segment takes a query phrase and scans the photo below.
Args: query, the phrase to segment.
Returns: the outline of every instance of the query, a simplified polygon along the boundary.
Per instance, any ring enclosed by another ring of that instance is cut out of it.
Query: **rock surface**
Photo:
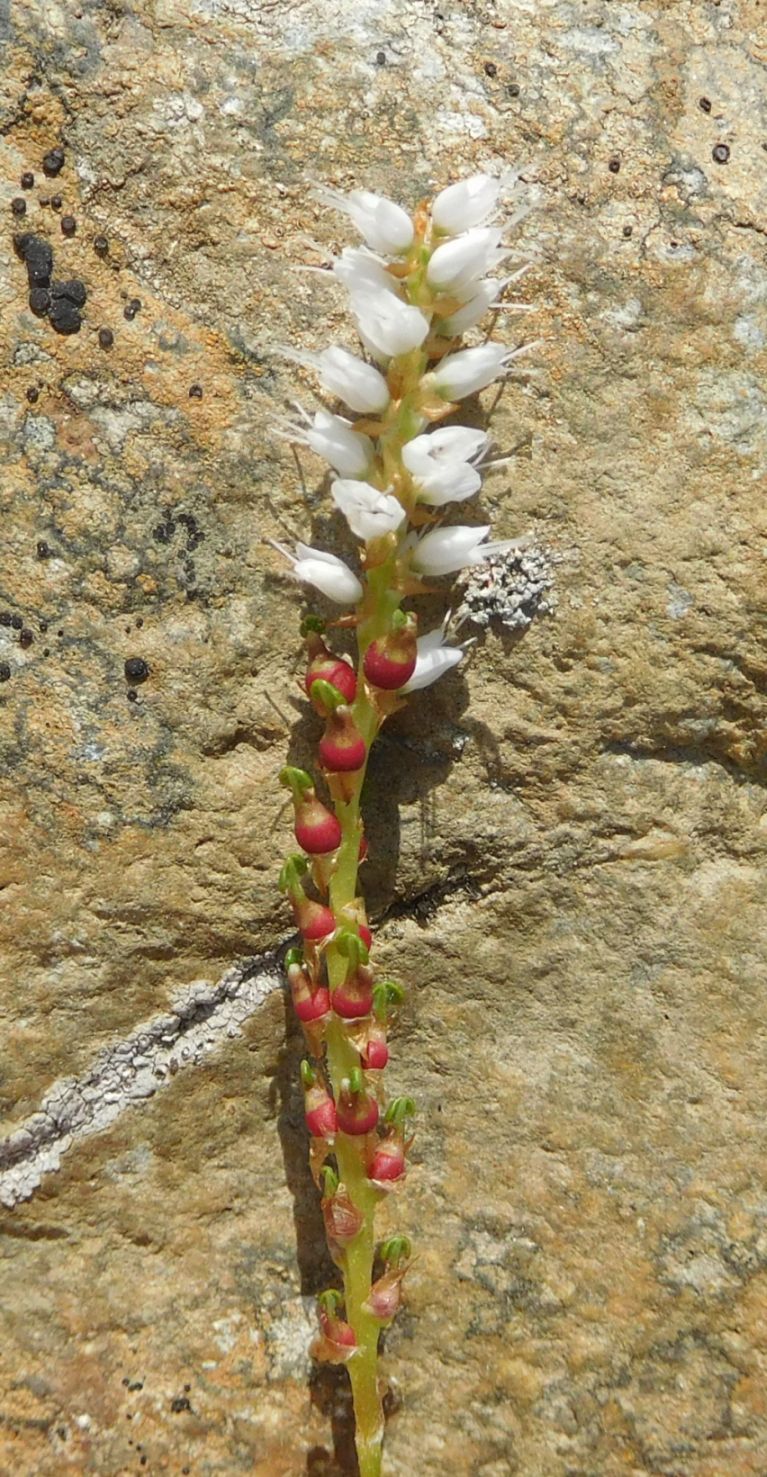
[[[308,1369],[313,1296],[329,1275],[307,1177],[295,1084],[300,1045],[276,983],[272,953],[291,931],[274,879],[290,833],[274,776],[287,751],[308,756],[312,728],[294,694],[298,600],[265,538],[331,530],[321,465],[307,454],[299,467],[268,427],[309,381],[278,355],[281,343],[314,349],[350,332],[335,291],[300,271],[349,238],[310,198],[310,180],[375,187],[409,204],[465,172],[527,159],[534,209],[517,231],[529,313],[498,328],[545,340],[486,413],[513,465],[488,480],[482,502],[500,535],[529,532],[551,555],[557,609],[512,638],[483,635],[466,666],[392,724],[374,759],[369,790],[370,888],[384,964],[412,984],[391,1077],[420,1102],[415,1166],[389,1217],[418,1243],[406,1312],[386,1339],[395,1384],[387,1450],[391,1477],[718,1477],[767,1471],[767,1201],[764,1190],[764,804],[767,665],[763,648],[767,170],[763,22],[757,0],[664,4],[419,0],[159,0],[20,3],[6,28],[2,96],[2,511],[0,610],[22,622],[0,626],[2,993],[0,1212],[5,1327],[0,1349],[0,1474],[350,1474],[342,1387]],[[24,170],[36,173],[22,226],[51,240],[55,276],[86,284],[82,329],[63,338],[30,312],[11,203]],[[42,157],[60,145],[64,168],[46,178]],[[62,232],[53,194],[77,230]]]

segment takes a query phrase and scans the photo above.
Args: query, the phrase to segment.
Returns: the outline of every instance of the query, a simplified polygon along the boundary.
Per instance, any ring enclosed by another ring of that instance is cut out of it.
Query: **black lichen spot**
[[[4,662],[0,662],[0,682],[5,682],[11,679],[11,669],[9,663],[2,661]]]
[[[610,159],[608,166],[609,170],[614,174],[620,173],[621,163],[619,158],[614,156],[614,157]]]
[[[107,237],[100,235],[94,238],[93,245],[96,254],[103,257],[107,255],[109,248],[109,243]]]
[[[23,618],[19,615],[12,615],[10,621],[11,628],[17,630],[21,630],[23,626]]]
[[[708,114],[712,109],[711,101],[707,97],[703,96],[699,100],[699,106],[701,110]]]
[[[129,302],[124,308],[123,313],[124,318],[128,321],[132,321],[136,315],[136,311]]]
[[[201,400],[203,397],[203,391],[202,386],[196,383],[191,385],[188,392],[189,398]]]
[[[627,239],[631,237],[633,233],[633,227],[630,225],[624,225],[623,230],[623,237]]]
[[[26,265],[30,287],[48,287],[51,278],[53,263],[53,254],[49,243],[42,238],[31,233],[22,233],[14,238],[14,245],[17,252]]]
[[[51,285],[50,292],[53,299],[66,299],[79,308],[84,305],[87,297],[87,291],[84,283],[77,278],[64,281],[54,281]]]
[[[41,633],[47,632],[48,628],[48,621],[42,620],[39,624],[39,629]]]
[[[77,226],[75,218],[69,214],[62,217],[60,222],[62,234],[67,237],[71,237],[75,235]]]
[[[19,636],[19,643],[21,647],[25,649],[32,645],[34,638],[33,633],[29,628],[23,627]]]
[[[50,198],[50,204],[53,209],[57,211],[61,209],[63,204],[63,197],[59,193]]]
[[[142,617],[138,617],[135,622],[137,630],[143,627],[144,622]]]
[[[27,206],[26,200],[21,196],[12,198],[10,205],[11,210],[14,215],[19,217],[26,214]]]
[[[51,557],[52,552],[46,540],[38,540],[36,547],[37,558],[41,560],[45,560]],[[41,629],[43,629],[42,624],[41,625]]]
[[[376,55],[375,61],[377,66],[386,66],[386,57],[385,52],[379,50]]]
[[[36,403],[39,397],[39,390],[33,386],[29,386],[25,392],[27,401],[31,404]]]
[[[82,324],[81,315],[76,305],[67,298],[63,297],[52,301],[49,314],[51,323],[57,332],[66,335],[79,332]]]
[[[138,694],[136,690],[132,688],[128,688],[127,695],[128,701],[132,702],[136,702],[138,699]]]
[[[137,683],[142,683],[149,677],[150,669],[148,664],[142,657],[133,657],[126,659],[124,665],[124,672],[126,680]]]
[[[727,144],[722,143],[715,145],[712,151],[712,159],[719,164],[725,164],[729,161],[730,155],[730,149]]]
[[[51,303],[51,297],[47,288],[43,287],[33,287],[30,291],[28,301],[30,309],[36,316],[43,317],[47,314]]]
[[[520,92],[520,88],[518,84],[514,83],[510,83],[507,87],[507,94],[513,98],[519,97]]]
[[[485,74],[490,78],[496,78],[498,69],[497,66],[493,61],[489,61],[484,64]]]
[[[65,154],[63,148],[59,147],[55,147],[48,152],[44,157],[42,163],[45,174],[49,177],[54,177],[58,175],[63,167],[65,160]]]
[[[0,611],[0,626],[10,627],[12,619],[10,611]]]
[[[34,174],[28,170],[22,173],[20,180],[20,184],[23,189],[33,189],[35,181]]]
[[[180,1413],[186,1411],[191,1411],[191,1405],[187,1395],[181,1395],[171,1398],[170,1408],[173,1413]]]
[[[101,327],[98,332],[98,341],[101,348],[106,350],[112,347],[114,342],[114,335],[112,330],[107,327]]]

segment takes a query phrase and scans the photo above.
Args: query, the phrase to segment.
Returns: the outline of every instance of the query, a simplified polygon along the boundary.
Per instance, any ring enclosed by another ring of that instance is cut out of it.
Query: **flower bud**
[[[342,1083],[337,1106],[337,1127],[349,1136],[363,1136],[375,1129],[379,1116],[378,1103],[367,1093],[362,1072],[356,1067]]]
[[[410,678],[415,670],[417,653],[416,642],[417,619],[413,614],[396,611],[392,618],[391,629],[385,636],[375,639],[368,647],[365,653],[363,667],[366,678],[372,685],[385,690],[395,690],[401,688]]]
[[[304,1091],[306,1126],[311,1136],[323,1139],[331,1139],[336,1132],[337,1124],[336,1106],[326,1087],[307,1061],[301,1063],[301,1074]]]
[[[357,771],[364,765],[367,755],[365,741],[357,728],[350,708],[343,703],[338,705],[328,714],[325,732],[319,742],[318,751],[320,762],[326,771],[332,774]],[[313,697],[319,685],[323,689],[329,685],[314,682],[312,689]],[[317,697],[322,701],[326,694],[321,690]]]

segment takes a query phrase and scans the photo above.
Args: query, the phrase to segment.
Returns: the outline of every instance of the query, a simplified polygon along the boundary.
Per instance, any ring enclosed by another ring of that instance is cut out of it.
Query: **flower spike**
[[[450,509],[479,493],[484,473],[504,463],[490,460],[488,431],[453,423],[459,402],[505,377],[514,360],[534,347],[460,341],[473,328],[526,268],[499,276],[495,272],[509,254],[509,231],[523,215],[521,208],[502,226],[499,205],[517,183],[518,171],[495,177],[480,172],[448,185],[413,214],[374,190],[318,189],[318,198],[350,219],[363,240],[330,258],[322,275],[346,291],[363,356],[335,344],[314,353],[285,349],[282,356],[313,369],[323,390],[348,407],[348,417],[332,406],[279,421],[276,436],[310,448],[332,468],[331,501],[359,546],[359,572],[332,551],[306,544],[274,545],[292,567],[293,576],[342,608],[335,620],[307,614],[300,630],[306,645],[305,689],[317,718],[313,742],[328,801],[318,795],[311,770],[285,764],[278,777],[292,798],[294,835],[301,852],[288,858],[279,877],[303,940],[284,957],[291,999],[311,1056],[301,1067],[311,1172],[318,1187],[328,1247],[344,1286],[321,1294],[314,1358],[346,1365],[352,1390],[360,1477],[380,1477],[384,1420],[377,1366],[379,1332],[397,1315],[412,1250],[407,1236],[390,1237],[375,1250],[375,1206],[405,1179],[415,1105],[408,1095],[387,1101],[385,1078],[403,988],[376,975],[372,936],[358,877],[367,849],[361,802],[371,748],[387,718],[459,663],[469,643],[449,644],[448,619],[420,636],[411,597],[437,593],[430,581],[500,558],[522,541],[491,539],[489,525],[449,523]],[[334,627],[357,642],[354,664],[335,650]],[[306,890],[310,881],[324,900],[318,903]]]

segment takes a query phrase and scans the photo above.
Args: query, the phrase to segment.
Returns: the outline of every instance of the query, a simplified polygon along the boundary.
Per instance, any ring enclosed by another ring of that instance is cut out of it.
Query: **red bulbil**
[[[316,710],[324,715],[325,708],[311,694],[312,684],[318,680],[324,680],[340,691],[347,703],[353,702],[356,695],[357,681],[355,672],[350,664],[330,651],[318,633],[312,633],[307,641],[310,659],[305,678],[306,690]]]
[[[369,1133],[376,1127],[379,1116],[378,1103],[366,1093],[364,1086],[354,1087],[347,1084],[341,1086],[336,1115],[338,1128],[349,1136],[360,1136]],[[361,1073],[356,1074],[361,1078]]]
[[[372,932],[366,923],[360,923],[358,926],[360,938],[369,952],[372,947],[373,939]]]
[[[340,846],[342,839],[341,825],[335,815],[311,791],[296,805],[294,834],[300,847],[310,855],[324,855],[336,850]]]
[[[365,742],[354,722],[350,709],[343,704],[328,715],[326,729],[318,745],[319,759],[325,770],[331,773],[341,773],[357,771],[364,765],[367,754]]]
[[[372,1153],[368,1162],[368,1177],[376,1183],[389,1184],[402,1178],[405,1173],[405,1149],[401,1133],[396,1133],[379,1141]]]
[[[367,650],[364,661],[365,676],[372,685],[384,690],[396,690],[403,686],[413,674],[416,664],[416,653],[406,657],[393,656],[388,653],[384,642],[375,641]]]
[[[417,656],[416,633],[416,618],[411,614],[406,616],[397,611],[394,628],[385,635],[373,641],[366,650],[363,665],[365,676],[371,684],[384,690],[396,690],[407,682],[415,670]]]
[[[290,985],[293,1004],[296,1015],[302,1023],[310,1023],[323,1018],[331,1010],[329,992],[323,985],[312,989],[312,982],[306,970],[296,963],[288,968],[288,978]]]
[[[317,942],[332,935],[336,928],[336,921],[331,909],[304,896],[293,904],[296,921],[304,939],[310,942]]]
[[[370,1013],[373,1002],[373,979],[371,971],[364,966],[360,966],[348,979],[334,989],[331,996],[332,1007],[336,1014],[345,1019],[357,1019]]]
[[[367,1042],[362,1053],[363,1064],[369,1070],[383,1070],[387,1065],[389,1058],[389,1051],[385,1031],[381,1027],[371,1026]]]
[[[328,1138],[334,1135],[338,1126],[336,1108],[333,1099],[319,1083],[305,1090],[305,1118],[307,1129],[312,1137],[321,1138]]]

